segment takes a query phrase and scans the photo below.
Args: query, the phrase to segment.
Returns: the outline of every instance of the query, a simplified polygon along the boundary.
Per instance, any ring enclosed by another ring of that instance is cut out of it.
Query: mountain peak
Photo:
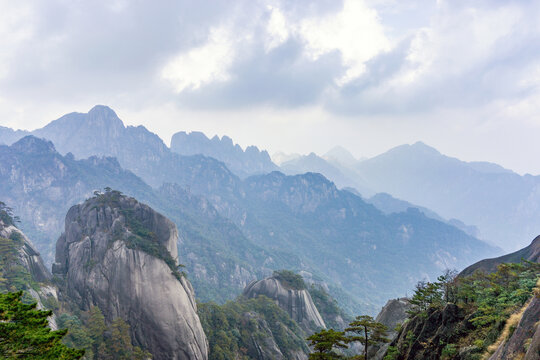
[[[436,149],[428,145],[421,141],[417,141],[417,142],[411,145],[410,144],[410,149],[412,149],[416,151],[420,151],[427,154],[429,153],[432,154],[440,154],[440,152]]]
[[[22,153],[33,154],[56,153],[56,150],[52,142],[47,140],[30,135],[28,135],[19,140],[12,145],[11,148]]]
[[[90,115],[96,116],[113,117],[118,117],[114,110],[109,107],[105,105],[96,105],[87,113]]]

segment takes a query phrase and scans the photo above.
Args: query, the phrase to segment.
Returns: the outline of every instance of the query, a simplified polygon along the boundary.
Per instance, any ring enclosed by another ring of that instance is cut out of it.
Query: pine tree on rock
[[[387,337],[387,327],[381,323],[377,322],[369,315],[356,316],[356,320],[350,323],[348,328],[345,329],[346,332],[350,332],[357,335],[349,336],[347,342],[360,342],[364,347],[364,353],[363,357],[356,357],[353,359],[359,359],[368,360],[368,351],[371,346],[381,343],[386,343],[391,341]]]

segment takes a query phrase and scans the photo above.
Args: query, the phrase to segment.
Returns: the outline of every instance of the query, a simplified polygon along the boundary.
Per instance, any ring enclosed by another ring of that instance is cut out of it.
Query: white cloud
[[[338,13],[316,18],[304,19],[300,25],[300,33],[307,43],[307,53],[311,58],[316,59],[322,55],[336,50],[341,53],[344,64],[347,68],[345,76],[338,80],[338,84],[343,84],[361,75],[365,70],[365,63],[379,53],[390,49],[391,42],[385,35],[384,30],[376,11],[368,7],[363,1],[353,0],[346,0],[343,5],[343,9]]]
[[[162,77],[172,83],[177,94],[187,89],[198,89],[208,83],[227,81],[230,77],[228,70],[235,57],[235,41],[229,29],[222,27],[212,29],[206,43],[201,46],[196,47],[175,57],[169,62],[165,66],[162,71]]]

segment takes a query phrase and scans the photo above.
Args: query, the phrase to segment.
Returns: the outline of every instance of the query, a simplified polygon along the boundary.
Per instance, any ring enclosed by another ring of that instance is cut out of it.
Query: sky
[[[0,0],[0,126],[25,129],[36,129],[70,111],[86,112],[96,104],[110,105],[127,125],[144,125],[167,142],[176,131],[204,131],[208,136],[227,135],[244,147],[253,144],[272,152],[323,154],[337,144],[348,149],[357,157],[371,157],[400,144],[422,141],[453,157],[468,160],[493,161],[520,173],[540,174],[540,15],[540,1],[464,0],[266,0],[189,0],[132,1],[116,0],[72,1],[65,0],[29,1]]]

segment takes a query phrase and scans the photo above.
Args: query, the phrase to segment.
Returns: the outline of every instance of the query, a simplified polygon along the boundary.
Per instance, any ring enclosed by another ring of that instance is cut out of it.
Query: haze
[[[335,1],[161,1],[159,7],[153,2],[104,1],[72,2],[56,1],[0,1],[0,126],[28,129],[38,128],[70,111],[85,112],[97,103],[112,106],[127,124],[144,125],[167,141],[178,130],[198,130],[210,135],[228,135],[243,146],[253,144],[273,152],[323,153],[335,145],[345,146],[357,157],[376,155],[391,147],[420,140],[449,155],[465,160],[493,161],[520,173],[540,174],[538,137],[540,120],[537,114],[540,103],[540,46],[540,3],[523,1]]]

